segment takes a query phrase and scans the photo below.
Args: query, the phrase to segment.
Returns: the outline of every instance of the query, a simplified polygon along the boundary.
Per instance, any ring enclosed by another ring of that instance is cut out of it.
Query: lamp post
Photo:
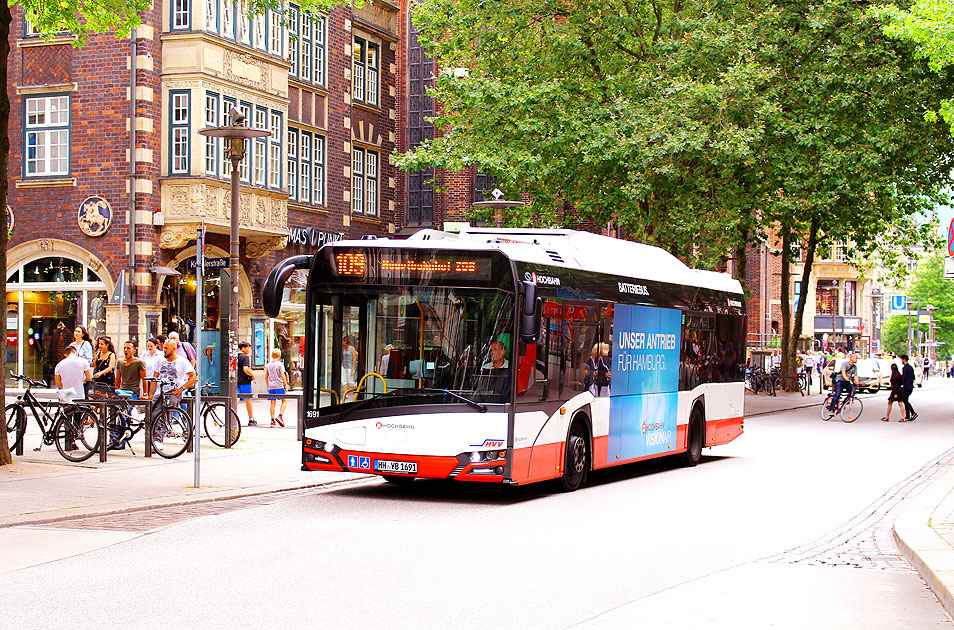
[[[200,129],[198,134],[208,137],[224,138],[225,147],[225,158],[231,161],[230,238],[229,258],[230,280],[228,345],[229,366],[228,364],[228,395],[230,408],[237,403],[237,371],[239,312],[238,293],[239,269],[239,165],[246,153],[246,140],[268,136],[269,132],[265,130],[251,129],[245,126],[245,116],[233,107],[229,112],[230,126]],[[230,439],[232,427],[228,426],[226,430],[225,447],[232,445]],[[204,269],[197,269],[197,273],[204,273]],[[231,412],[227,416],[231,425]]]
[[[504,210],[508,208],[525,206],[524,201],[511,201],[503,199],[505,193],[495,188],[492,192],[493,200],[475,202],[472,204],[474,208],[488,208],[493,210],[493,217],[496,228],[502,227],[504,219]]]

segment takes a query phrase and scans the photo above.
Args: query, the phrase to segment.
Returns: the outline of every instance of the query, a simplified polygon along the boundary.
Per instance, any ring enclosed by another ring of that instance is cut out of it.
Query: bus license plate
[[[417,462],[410,462],[383,460],[375,460],[374,465],[377,472],[392,473],[417,474]]]

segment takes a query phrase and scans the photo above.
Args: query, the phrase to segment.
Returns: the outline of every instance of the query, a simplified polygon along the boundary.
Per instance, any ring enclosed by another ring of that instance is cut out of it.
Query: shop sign
[[[219,258],[204,258],[204,267],[206,270],[213,269],[227,269],[229,266],[229,257],[223,257]],[[197,265],[196,260],[194,257],[187,260],[187,269],[190,271],[195,271]]]
[[[81,203],[78,211],[77,220],[81,231],[88,236],[93,237],[99,236],[105,233],[109,228],[111,224],[113,216],[113,212],[108,201],[101,197],[97,196],[89,197]]]
[[[313,247],[320,247],[327,243],[334,242],[343,239],[343,234],[339,233],[321,231],[314,227],[302,228],[290,227],[288,239],[286,247],[293,245],[309,245]]]
[[[7,340],[7,345],[17,345],[17,334],[7,334],[6,338]]]

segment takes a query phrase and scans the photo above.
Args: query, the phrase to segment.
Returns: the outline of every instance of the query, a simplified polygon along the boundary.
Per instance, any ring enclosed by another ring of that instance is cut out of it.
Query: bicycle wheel
[[[103,435],[102,426],[93,410],[80,407],[64,410],[57,420],[54,426],[54,442],[59,453],[66,459],[73,462],[81,462],[88,459],[97,452]]]
[[[859,418],[863,410],[863,405],[862,401],[856,398],[852,398],[844,403],[841,408],[840,413],[841,420],[846,423],[851,423]]]
[[[192,423],[187,413],[178,407],[164,409],[154,422],[152,434],[153,450],[161,456],[168,459],[177,457],[187,450],[192,432]]]
[[[115,406],[109,406],[105,432],[105,438],[107,441],[107,449],[113,449],[121,443],[126,435],[129,428],[129,424],[127,419],[121,415],[120,411]]]
[[[17,446],[22,439],[25,432],[26,424],[26,415],[25,411],[21,405],[14,403],[6,406],[5,411],[8,446],[11,453],[14,452]]]
[[[832,395],[830,392],[826,397],[822,405],[821,410],[821,418],[827,421],[833,416],[833,412],[829,408],[832,399]]]
[[[206,434],[214,445],[225,447],[226,422],[228,407],[225,403],[214,403],[207,406],[203,416],[203,424]],[[241,432],[241,426],[238,415],[234,409],[231,410],[232,432],[230,446],[234,445],[239,439]]]

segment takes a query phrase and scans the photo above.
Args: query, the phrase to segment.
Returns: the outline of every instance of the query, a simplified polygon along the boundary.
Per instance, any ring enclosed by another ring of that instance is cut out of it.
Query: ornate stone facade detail
[[[246,244],[245,249],[246,255],[250,258],[259,258],[264,256],[274,249],[281,249],[285,248],[287,241],[287,236],[285,237],[273,237],[265,239],[249,239]]]
[[[38,242],[39,249],[42,251],[52,251],[54,248],[54,244],[52,240],[46,239],[39,239]]]
[[[160,247],[166,249],[178,249],[184,247],[191,241],[196,240],[197,230],[197,226],[193,225],[185,225],[176,227],[164,227],[160,235]]]
[[[162,205],[166,219],[166,228],[160,236],[160,248],[182,247],[188,239],[194,239],[195,226],[203,221],[217,231],[229,226],[231,213],[231,192],[229,188],[199,180],[185,182],[168,181],[162,184]],[[239,225],[243,237],[258,239],[287,234],[287,200],[257,190],[252,192],[241,191],[239,201]],[[185,235],[179,235],[180,228],[187,228],[192,231]]]
[[[238,53],[230,50],[226,50],[224,60],[225,78],[230,81],[267,92],[269,91],[269,69],[265,63],[249,54]]]

